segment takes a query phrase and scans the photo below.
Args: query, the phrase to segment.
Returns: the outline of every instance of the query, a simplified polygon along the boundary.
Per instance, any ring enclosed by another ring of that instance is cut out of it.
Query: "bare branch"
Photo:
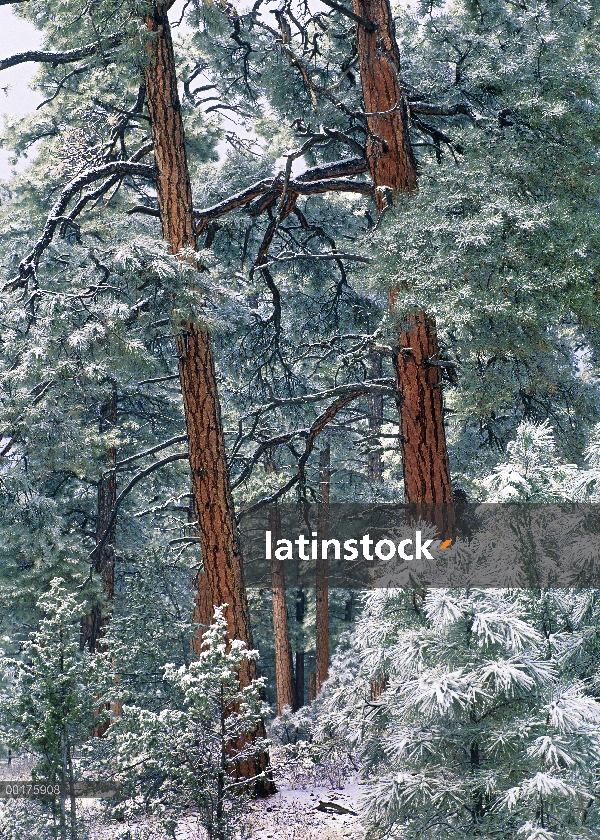
[[[258,414],[266,412],[282,406],[299,405],[309,402],[316,402],[360,391],[361,393],[384,392],[395,393],[395,381],[391,378],[381,378],[383,379],[370,380],[360,383],[351,383],[339,386],[320,392],[292,397],[274,399],[270,403],[259,406],[250,413],[252,414]]]
[[[264,453],[269,451],[278,446],[288,443],[296,437],[308,436],[309,428],[284,433],[269,439],[261,442],[236,480],[232,484],[232,490],[234,490],[248,478],[254,467],[261,459]]]
[[[332,191],[355,192],[370,195],[373,191],[372,184],[365,182],[360,182],[338,176],[360,174],[368,171],[368,165],[365,159],[350,159],[346,161],[339,161],[310,169],[290,181],[287,186],[288,192],[300,195],[312,195]],[[284,187],[282,180],[265,179],[250,186],[244,190],[206,209],[194,211],[194,216],[198,221],[197,232],[201,234],[209,220],[216,219],[257,199],[262,199],[258,206],[253,210],[253,214],[258,214],[282,194]],[[148,212],[138,205],[129,212]],[[155,215],[152,211],[147,215]]]
[[[296,473],[288,480],[284,486],[267,498],[259,501],[240,512],[238,516],[238,521],[244,516],[255,512],[266,505],[271,504],[283,496],[299,482],[303,479],[306,465],[319,435],[329,422],[333,420],[337,413],[349,403],[369,392],[370,388],[363,385],[356,385],[343,387],[350,389],[333,401],[315,420],[308,431],[305,448],[299,459]]]
[[[74,69],[61,79],[57,86],[53,95],[39,104],[36,108],[36,110],[40,110],[44,106],[53,101],[59,94],[63,87],[70,78],[84,73],[89,69],[89,65],[84,65]]]
[[[267,254],[277,229],[278,221],[277,216],[270,222],[258,252],[256,261],[250,272],[250,281],[252,279],[255,269],[259,268],[272,295],[273,303],[273,315],[272,317],[276,340],[279,341],[281,322],[281,299],[279,291],[269,270],[265,267]]]
[[[179,374],[170,375],[159,377],[143,380],[137,383],[138,387],[144,385],[153,384],[179,379]]]
[[[261,267],[263,269],[276,263],[294,261],[300,259],[322,260],[323,261],[332,260],[336,261],[343,260],[354,261],[364,263],[368,263],[373,262],[371,258],[359,255],[346,253],[315,254],[295,253],[286,254],[286,252],[281,252],[278,256],[272,257],[270,261],[262,264]]]
[[[153,217],[160,218],[160,212],[158,208],[154,208],[144,205],[136,205],[128,210],[127,211],[127,215],[138,214],[147,215]]]
[[[332,191],[353,192],[367,195],[371,195],[374,189],[371,183],[355,181],[351,179],[340,178],[329,180],[304,182],[299,179],[292,180],[289,185],[289,189],[301,195],[312,195]]]
[[[85,46],[62,52],[30,51],[14,55],[0,61],[0,70],[4,70],[22,63],[31,62],[48,63],[54,66],[71,63],[99,53],[103,53],[105,49],[119,45],[124,41],[125,36],[121,34],[114,34],[103,39]]]
[[[409,102],[408,103],[409,112],[419,114],[434,116],[452,116],[461,114],[468,116],[471,120],[476,121],[471,109],[465,104],[460,103],[452,105],[433,105],[422,102]]]
[[[192,544],[201,543],[201,537],[187,536],[189,537],[185,537],[175,538],[171,540],[167,544],[169,547],[182,544]]]
[[[149,449],[131,456],[116,463],[116,468],[121,469],[134,461],[151,455],[176,443],[186,442],[188,438],[186,433],[185,435],[176,436]]]
[[[295,180],[299,182],[311,182],[329,178],[339,178],[362,174],[368,171],[368,163],[365,157],[359,158],[344,159],[330,163],[314,167],[297,176]]]
[[[105,545],[109,535],[115,523],[118,511],[122,503],[131,490],[143,479],[155,471],[172,462],[189,458],[189,452],[172,454],[153,464],[136,474],[129,482],[117,498],[114,505],[107,525],[102,537],[93,550],[88,556],[87,561],[91,563],[97,555],[101,553]]]
[[[68,215],[67,220],[72,222],[83,210],[87,204],[91,201],[95,202],[104,195],[111,187],[119,182],[123,178],[122,174],[118,173],[107,179],[99,188],[89,191],[82,196],[73,209]],[[129,160],[130,163],[137,162],[152,150],[153,146],[152,142],[150,141],[139,148]]]
[[[343,15],[354,21],[356,23],[364,27],[365,30],[370,33],[375,32],[377,27],[370,21],[356,14],[351,10],[339,3],[335,2],[335,0],[322,0],[323,4],[339,12]]]

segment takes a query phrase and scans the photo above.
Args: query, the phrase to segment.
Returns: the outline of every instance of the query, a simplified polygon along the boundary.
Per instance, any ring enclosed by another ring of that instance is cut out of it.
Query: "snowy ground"
[[[338,788],[308,785],[295,788],[284,780],[278,780],[278,793],[268,799],[251,801],[248,805],[245,830],[239,834],[254,840],[363,840],[364,834],[358,815],[358,804],[362,790],[360,785],[351,781]],[[116,837],[126,840],[163,840],[165,836],[152,821],[144,824],[120,825],[116,835],[114,823],[109,829],[101,824],[99,801],[83,799],[78,804],[87,815],[86,822],[93,827],[90,840],[112,840]],[[206,840],[206,834],[192,814],[178,821],[176,840]],[[4,778],[25,779],[29,777],[30,763],[16,760],[9,769],[4,762],[1,766],[0,775]],[[23,837],[23,840],[37,840],[35,838]]]
[[[251,833],[252,840],[337,840],[343,838],[354,840],[360,840],[364,835],[357,813],[357,805],[361,791],[358,785],[350,783],[340,789],[332,790],[322,787],[318,787],[299,790],[285,787],[272,797],[263,801],[252,803],[250,820],[252,828]],[[334,813],[338,809],[349,813]]]
[[[324,787],[301,789],[283,788],[270,798],[249,803],[245,831],[241,835],[253,840],[363,840],[364,834],[357,812],[357,804],[361,791],[357,784],[349,784],[341,789],[334,790]],[[206,834],[192,815],[179,820],[176,836],[177,840],[206,840]],[[143,828],[137,825],[131,834],[132,840],[145,840]],[[104,840],[104,835],[99,833],[98,838]]]

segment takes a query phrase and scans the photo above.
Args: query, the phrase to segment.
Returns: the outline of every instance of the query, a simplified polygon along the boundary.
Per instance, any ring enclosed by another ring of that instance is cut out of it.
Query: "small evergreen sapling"
[[[167,832],[174,832],[178,818],[186,812],[195,815],[212,840],[225,840],[239,823],[248,789],[248,779],[238,780],[236,770],[266,748],[265,739],[252,739],[252,735],[268,709],[261,699],[262,679],[255,679],[248,687],[240,688],[238,673],[243,661],[256,658],[256,652],[248,650],[242,641],[227,642],[227,624],[221,608],[215,608],[214,622],[203,635],[202,651],[197,660],[182,666],[166,665],[164,675],[169,701],[159,712],[127,705],[123,709],[123,717],[110,728],[108,735],[108,761],[123,783],[122,790],[128,798],[116,806],[121,818],[139,813],[151,814],[158,818]]]
[[[0,698],[0,731],[2,740],[14,750],[31,754],[37,759],[32,775],[33,782],[59,784],[67,792],[67,796],[55,798],[35,810],[39,817],[35,836],[71,840],[80,838],[74,787],[78,773],[76,752],[90,737],[94,728],[101,722],[100,699],[111,683],[110,666],[104,654],[91,655],[80,649],[80,623],[83,610],[73,595],[67,592],[62,579],[55,577],[48,592],[39,598],[37,606],[40,614],[39,625],[23,643],[19,658],[0,660],[0,666],[5,687]],[[11,809],[3,818],[8,822],[0,826],[3,836],[11,836]],[[12,813],[15,829],[22,827],[22,808],[16,807]]]

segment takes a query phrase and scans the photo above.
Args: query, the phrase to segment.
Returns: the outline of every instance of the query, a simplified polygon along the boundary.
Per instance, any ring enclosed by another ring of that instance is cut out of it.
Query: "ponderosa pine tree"
[[[208,623],[214,604],[225,604],[232,638],[239,638],[251,645],[251,633],[227,467],[212,351],[209,334],[188,319],[177,343],[180,372],[186,417],[193,487],[203,549],[204,572],[198,579],[201,585],[195,616],[200,623]],[[195,249],[196,241],[191,192],[181,114],[178,98],[174,56],[167,13],[170,4],[152,7],[147,16],[149,58],[144,68],[145,90],[150,117],[156,166],[156,178],[164,236],[175,255],[186,249]],[[98,536],[94,557],[97,570],[103,572],[104,587],[110,597],[110,569],[114,562],[112,542],[116,511],[116,495],[111,493],[109,511],[105,510],[104,489],[115,489],[110,479],[100,482],[99,501],[103,510],[97,521],[106,525],[103,533]],[[51,242],[57,226],[56,207],[40,238],[27,257],[20,262],[17,286],[35,284],[40,257]],[[134,171],[154,179],[154,171],[149,167],[131,170],[108,164],[101,173],[91,172],[67,186],[58,202],[65,209],[78,188],[120,171]],[[83,642],[94,647],[101,622],[95,605],[82,631]],[[108,39],[107,47],[117,45],[128,37],[125,31]],[[252,776],[261,774],[262,768],[239,768],[239,772]],[[18,56],[16,61],[35,60],[40,55]],[[83,56],[77,52],[66,57],[67,63]],[[242,676],[242,681],[250,682],[251,672]],[[252,660],[244,660],[246,666],[252,668]],[[85,47],[82,54],[87,56],[91,48]],[[52,59],[45,55],[42,59],[52,63]],[[85,199],[75,210],[82,209]]]
[[[191,321],[186,321],[177,340],[179,366],[188,435],[192,481],[203,557],[203,572],[199,579],[199,590],[196,618],[199,624],[209,624],[214,606],[224,605],[230,636],[253,646],[243,576],[242,560],[237,539],[212,347],[209,332]],[[187,248],[194,252],[197,246],[192,197],[174,55],[168,13],[171,3],[155,5],[145,19],[151,36],[149,42],[150,59],[144,70],[157,173],[157,191],[163,234],[174,254],[182,254]],[[253,676],[250,672],[241,676],[242,684],[249,682]]]
[[[446,123],[455,133],[451,154],[430,171],[422,168],[418,192],[400,203],[399,214],[388,213],[373,238],[380,289],[391,275],[399,278],[397,304],[403,312],[422,308],[434,314],[444,351],[440,366],[459,385],[446,393],[456,479],[467,488],[463,458],[478,458],[476,439],[483,434],[493,446],[506,444],[505,429],[523,419],[542,420],[558,412],[553,424],[572,460],[583,445],[570,436],[584,430],[584,423],[572,423],[570,415],[592,418],[594,395],[588,388],[587,372],[574,362],[575,346],[594,348],[597,338],[588,316],[593,307],[588,280],[596,270],[595,230],[586,219],[591,204],[592,168],[597,142],[594,118],[599,95],[587,61],[596,23],[589,7],[563,9],[553,5],[516,10],[501,3],[488,5],[479,17],[470,7],[457,4],[451,13],[427,17],[417,26],[405,20],[399,41],[405,74],[413,86],[417,62],[423,87],[451,95]],[[460,126],[450,114],[463,106],[474,109]],[[411,46],[418,37],[428,59],[419,59]],[[461,444],[457,447],[452,429],[459,414]],[[561,50],[546,54],[544,43],[550,37]],[[446,143],[433,131],[431,143]],[[426,121],[425,113],[413,115],[413,120]],[[398,238],[406,244],[402,254],[398,251]],[[469,400],[471,419],[463,410]]]
[[[240,638],[251,644],[251,635],[229,483],[212,353],[208,332],[187,321],[178,344],[182,390],[187,420],[191,470],[206,568],[200,579],[205,590],[199,597],[198,618],[201,623],[208,622],[214,604],[227,604],[232,638]],[[149,9],[146,22],[150,35],[148,41],[150,56],[144,70],[145,92],[148,103],[157,171],[156,178],[164,236],[175,254],[187,248],[195,249],[196,243],[191,192],[177,89],[175,65],[167,13],[170,3]],[[41,238],[20,267],[21,283],[27,284],[35,274],[41,256],[54,235],[58,223],[51,217]],[[107,39],[107,44],[92,48],[88,46],[64,59],[67,63],[124,41],[128,34],[126,29]],[[70,184],[59,201],[66,206],[79,185]],[[106,164],[106,174],[112,176],[129,168]],[[81,186],[100,180],[101,174],[93,173],[83,177]],[[41,55],[17,56],[17,61],[41,59]],[[149,167],[143,166],[139,173],[154,178]],[[52,55],[42,59],[52,64]],[[1,66],[12,66],[10,59]]]
[[[284,561],[274,556],[271,561],[271,582],[273,621],[273,635],[275,666],[275,675],[277,706],[277,712],[280,716],[286,706],[293,710],[297,708],[297,696],[292,658],[287,601],[287,593]],[[281,511],[276,501],[269,509],[268,524],[275,545],[281,537]],[[275,467],[272,459],[266,459],[265,470],[267,475],[273,474]]]
[[[486,55],[492,60],[494,37],[487,45],[484,39],[477,36],[477,51],[471,53],[470,63],[460,62],[460,81],[453,81],[445,71],[443,77],[433,74],[429,78],[427,67],[435,65],[417,58],[420,52],[412,49],[412,40],[416,31],[414,22],[402,19],[403,28],[399,41],[401,49],[401,60],[405,69],[402,74],[406,81],[406,87],[409,106],[410,130],[417,137],[418,143],[412,143],[420,159],[420,164],[424,174],[428,171],[429,157],[425,168],[423,155],[435,154],[445,146],[452,150],[454,146],[447,144],[444,138],[451,140],[445,132],[444,124],[450,125],[455,135],[461,138],[457,147],[462,145],[462,152],[467,146],[465,139],[469,142],[471,148],[475,147],[482,135],[479,133],[483,122],[476,114],[477,128],[472,124],[473,111],[472,102],[487,97],[486,107],[490,112],[490,121],[497,120],[503,104],[501,100],[508,101],[512,95],[507,84],[501,94],[488,95],[485,90],[489,91],[491,83],[487,77],[482,81],[476,72],[469,73],[469,66],[478,67],[487,60]],[[452,32],[446,34],[446,42],[453,45],[447,49],[439,46],[437,37],[425,17],[418,26],[419,32],[425,32],[424,51],[439,56],[432,60],[437,67],[440,61],[452,66],[452,61],[449,55],[454,52],[458,55],[462,48],[460,30],[462,25],[467,39],[469,27],[481,26],[482,30],[500,31],[504,28],[516,25],[506,13],[501,3],[497,8],[491,6],[480,25],[468,12],[455,15],[456,24]],[[355,136],[364,137],[364,121],[359,118],[352,109],[359,104],[359,99],[352,87],[352,69],[349,65],[344,72],[343,84],[335,90],[343,91],[347,99],[342,99],[332,102],[323,85],[325,78],[321,76],[310,86],[307,82],[303,82],[305,90],[301,92],[304,99],[302,106],[310,108],[310,102],[313,97],[320,101],[327,112],[328,118],[330,113],[335,114],[336,125],[331,131],[340,131],[344,123],[348,124]],[[230,17],[224,26],[248,27],[249,43],[253,49],[247,54],[249,71],[243,82],[248,88],[249,96],[256,98],[260,91],[257,81],[257,75],[252,73],[253,61],[260,67],[264,67],[263,57],[269,49],[280,49],[283,55],[293,63],[297,58],[300,63],[294,66],[301,69],[303,65],[297,50],[293,55],[287,45],[278,45],[268,27],[260,27],[258,21],[251,17],[237,16],[229,11]],[[264,199],[252,206],[253,212],[269,206],[273,207],[273,200],[277,201],[282,196],[279,188],[273,190],[268,202],[268,184],[254,184],[252,189],[243,191],[244,195],[238,194],[230,201],[221,201],[206,209],[198,211],[201,227],[207,230],[207,225],[218,219],[223,219],[224,214],[231,212],[237,207],[245,207],[262,195]],[[285,90],[286,101],[285,108],[281,103],[283,93],[276,94],[275,71],[270,74],[264,74],[264,89],[268,91],[269,97],[281,109],[282,113],[292,113],[295,106],[294,97],[298,98],[298,91],[293,95],[294,89],[283,76],[278,75],[278,81]],[[353,185],[336,183],[332,180],[328,186],[323,177],[317,186],[310,186],[313,182],[307,176],[305,180],[291,182],[288,186],[288,195],[300,189],[301,198],[304,191],[312,190],[319,191],[351,189],[359,191],[368,185],[361,185],[360,180]],[[301,136],[310,138],[311,147],[306,153],[307,155],[322,156],[317,137],[310,133],[305,125]],[[270,266],[267,270],[270,274],[276,288],[281,279],[281,268]],[[344,25],[345,17],[336,11],[327,16],[326,27],[330,18],[337,26]],[[222,59],[218,69],[223,71],[222,87],[231,81],[227,68],[227,62]],[[416,88],[419,78],[426,79],[425,86],[429,92],[426,96],[418,97],[419,90]],[[442,338],[447,348],[452,348],[453,340],[442,324]],[[329,144],[330,150],[335,144],[337,139],[330,133],[324,132],[323,145]],[[233,108],[241,101],[240,84],[235,95],[230,101]],[[200,25],[195,23],[199,38],[203,38],[206,46],[206,30],[202,30]],[[526,389],[519,387],[516,399],[526,401]],[[343,54],[338,41],[337,52],[331,53],[337,61],[341,61],[340,55]],[[466,157],[462,156],[457,158],[464,163],[464,172],[470,171]],[[215,90],[220,93],[221,80],[213,75],[212,79],[217,86]],[[424,152],[419,151],[423,137],[429,143]],[[400,298],[406,294],[398,286],[398,306],[402,308]],[[204,52],[209,52],[211,59],[215,56],[215,46],[214,44]],[[440,306],[435,305],[438,327],[440,327]],[[430,365],[439,371],[445,369],[443,359],[439,365]],[[437,16],[438,27],[445,25],[443,16]],[[214,244],[218,247],[220,235],[217,231],[216,239],[212,233]],[[301,210],[304,221],[310,226],[310,218]],[[241,51],[241,47],[236,42],[231,45],[233,50]],[[556,21],[549,21],[548,25],[550,29],[559,25]],[[254,233],[252,231],[247,243],[250,248],[253,241]],[[353,169],[348,162],[344,166],[344,171],[349,172]],[[423,174],[420,193],[427,185]],[[293,39],[299,37],[302,33],[293,29]],[[259,247],[264,238],[259,235],[256,240]],[[147,212],[155,212],[148,201]],[[574,16],[572,20],[573,28],[578,27]],[[330,50],[331,37],[328,42],[325,38],[323,44],[327,43]],[[317,62],[317,73],[321,75],[322,71]],[[352,111],[352,116],[344,111],[344,107]],[[503,126],[505,134],[512,129]],[[565,51],[569,38],[564,39]],[[213,20],[220,14],[215,10]],[[481,423],[490,423],[485,417]],[[190,57],[190,63],[194,60],[193,53]],[[440,53],[446,49],[445,57]],[[200,21],[200,16],[196,15],[196,20]],[[433,173],[432,180],[438,177]],[[308,27],[313,25],[309,19]],[[404,43],[408,45],[404,52]],[[346,148],[355,148],[346,144]],[[295,209],[299,209],[297,200]],[[408,259],[412,251],[406,254]],[[445,43],[441,38],[439,44]],[[336,66],[333,60],[330,65]],[[347,55],[344,60],[352,57]],[[275,35],[281,34],[275,30]],[[281,225],[277,230],[282,231]],[[421,197],[417,197],[415,204]],[[273,274],[277,270],[277,277]],[[275,95],[279,96],[278,102]],[[430,306],[428,311],[433,311]],[[320,18],[321,24],[324,18]]]
[[[356,25],[356,13],[348,23],[348,11],[336,9],[330,13],[290,17],[285,8],[278,16],[286,21],[285,41],[281,32],[263,21],[259,13],[238,15],[229,10],[235,31],[233,54],[244,45],[242,76],[238,78],[224,61],[219,66],[220,78],[211,76],[211,86],[221,98],[242,78],[249,99],[258,99],[265,90],[277,111],[292,118],[299,108],[316,119],[330,121],[330,125],[315,131],[305,117],[293,123],[303,142],[301,150],[288,154],[286,170],[275,182],[257,182],[197,212],[202,230],[217,220],[225,227],[227,215],[247,207],[253,219],[270,209],[272,213],[284,197],[288,203],[282,218],[271,220],[263,237],[256,237],[256,251],[264,262],[276,236],[289,236],[288,215],[297,215],[300,229],[313,232],[313,238],[322,237],[324,243],[335,242],[335,235],[327,240],[323,226],[313,225],[307,209],[315,206],[315,201],[299,204],[310,190],[325,195],[339,191],[362,191],[360,179],[327,182],[325,168],[312,168],[291,179],[291,165],[300,157],[328,160],[337,148],[346,148],[363,155],[362,162],[339,161],[338,172],[361,174],[367,162],[364,143],[369,140],[368,118],[362,110],[354,76],[357,54],[350,49],[345,55],[338,40],[330,31],[331,25],[345,30]],[[509,147],[496,143],[495,135],[516,133],[506,123],[505,105],[512,111],[532,109],[532,117],[543,101],[573,102],[566,94],[571,81],[560,91],[550,86],[538,97],[513,108],[523,91],[534,84],[535,67],[526,50],[513,51],[506,65],[511,80],[496,90],[493,83],[493,68],[501,59],[497,54],[506,33],[521,25],[536,44],[535,13],[525,9],[517,14],[500,3],[489,7],[480,20],[469,8],[457,7],[452,27],[445,27],[446,16],[436,14],[420,18],[409,15],[398,19],[402,29],[398,43],[405,82],[408,120],[412,146],[421,172],[421,187],[439,181],[439,167],[456,172],[457,179],[471,177],[473,159],[479,156],[486,159],[490,168],[498,172],[497,163]],[[397,243],[402,234],[402,221],[393,226],[395,241],[383,240],[394,255],[395,265],[387,260],[386,251],[375,248],[373,253],[375,273],[381,276],[389,264],[388,280],[396,275],[403,282],[395,288],[396,310],[409,316],[416,311],[435,312],[439,329],[442,322],[443,358],[430,356],[427,366],[432,381],[444,374],[455,384],[457,361],[444,357],[458,353],[457,340],[441,319],[452,321],[457,305],[448,306],[443,313],[431,294],[427,307],[423,307],[422,287],[415,288],[403,268]],[[289,250],[282,248],[266,267],[255,262],[256,271],[260,268],[273,299],[273,329],[281,325],[282,288],[288,290],[289,284],[280,262],[299,258],[291,238]],[[562,32],[563,54],[578,54],[575,42],[585,30],[585,9],[580,16],[552,8],[541,13],[549,34]],[[529,341],[529,330],[522,330],[517,317],[510,338],[511,343],[520,345],[519,358],[529,357],[532,381],[538,364],[540,344]],[[564,157],[583,174],[587,164],[574,162],[573,151],[583,143],[583,136],[592,138],[591,122],[586,125],[578,104],[574,104],[572,114],[582,132]],[[274,49],[287,59],[298,85],[286,84],[287,79],[268,67],[267,57]],[[516,401],[517,411],[531,412],[532,408],[527,389],[537,387],[533,384],[504,390]],[[572,352],[547,337],[543,357],[550,369],[552,353]],[[517,130],[521,144],[519,154],[529,155],[534,147],[533,136]],[[350,347],[341,358],[356,360],[358,345],[352,346],[350,336],[337,338],[340,347]],[[407,208],[427,201],[418,190],[408,202],[401,201],[400,219]],[[243,253],[249,255],[256,227],[254,221],[247,229]],[[561,402],[570,400],[563,387],[553,389]],[[390,115],[382,114],[377,118],[387,124],[397,120],[395,111]],[[482,425],[495,425],[494,411],[491,407]],[[406,252],[407,265],[419,251],[417,244]],[[335,254],[306,254],[307,259],[335,258]],[[388,331],[382,330],[377,339],[364,337],[363,345],[371,346]],[[476,49],[467,50],[471,32],[476,32]],[[487,324],[478,338],[484,343],[489,337],[490,329]],[[242,95],[227,100],[229,108],[239,106]],[[519,371],[519,381],[529,378],[527,362],[523,362],[524,372]],[[312,35],[321,42],[319,52],[312,51]],[[363,20],[357,23],[368,34],[372,26]],[[461,422],[468,423],[469,412],[461,410]],[[553,140],[542,130],[537,139]],[[500,171],[511,172],[504,159]],[[458,73],[454,72],[455,56],[459,56]],[[199,58],[195,69],[201,73],[202,62]],[[553,147],[557,153],[562,144],[557,140]],[[389,345],[385,353],[391,358],[394,354]],[[218,232],[213,243],[218,248],[220,236]],[[336,77],[330,68],[339,68],[340,75]],[[443,257],[451,267],[452,262],[444,251]],[[322,181],[312,183],[318,171]],[[333,406],[329,417],[335,417],[337,408]],[[273,337],[271,346],[282,347]],[[318,118],[314,106],[317,101],[320,111]],[[252,72],[254,67],[260,68],[260,76]],[[346,235],[351,236],[355,229],[350,226]],[[545,296],[539,286],[541,305]],[[479,380],[487,375],[484,367]],[[492,182],[489,195],[494,195]],[[580,195],[587,194],[587,185]],[[447,228],[440,223],[440,232]],[[195,45],[202,43],[199,35]]]
[[[211,594],[199,599],[197,616],[201,619],[206,617],[207,611],[215,599],[225,602],[234,601],[234,588],[242,600],[240,609],[232,608],[231,619],[247,625],[247,621],[244,617],[243,598],[241,591],[241,570],[239,566],[239,558],[235,549],[235,531],[232,515],[231,500],[227,501],[227,493],[223,488],[227,483],[222,436],[219,432],[220,424],[218,403],[214,389],[214,378],[211,373],[213,364],[208,355],[194,374],[197,378],[202,370],[209,385],[205,394],[210,396],[211,407],[203,398],[195,407],[195,411],[200,406],[208,412],[203,419],[208,422],[203,428],[211,434],[215,430],[216,438],[210,446],[205,446],[206,441],[199,430],[197,440],[202,441],[202,446],[197,450],[206,458],[211,452],[217,460],[203,467],[196,465],[196,472],[193,472],[197,495],[203,487],[206,492],[204,500],[196,499],[200,520],[204,517],[217,516],[229,517],[228,524],[221,518],[220,525],[215,520],[210,527],[200,528],[200,532],[205,534],[220,535],[218,539],[229,540],[229,547],[225,552],[219,567],[223,575],[220,586],[220,595]],[[172,179],[165,166],[173,163],[166,154],[161,154],[160,144],[157,138],[157,132],[161,134],[163,152],[167,151],[165,138],[170,130],[182,130],[180,125],[160,125],[162,115],[166,112],[158,106],[152,120],[155,137],[154,145],[158,158],[159,197],[162,203],[159,209],[163,218],[163,232],[177,252],[181,247],[194,247],[195,237],[191,212],[191,194],[181,179]],[[97,181],[101,181],[100,187],[85,194],[65,219],[63,227],[76,225],[76,218],[93,198],[104,194],[115,185],[120,185],[119,176],[126,175],[153,178],[153,171],[144,164],[138,164],[138,160],[150,151],[149,146],[145,144],[138,148],[131,161],[111,160],[97,171],[86,171],[72,182],[63,192],[55,209],[57,213],[66,212],[70,200],[81,187]],[[34,53],[15,56],[4,61],[2,66],[7,67],[28,60],[38,60],[55,67],[96,56],[102,61],[104,50],[118,48],[127,43],[128,25],[133,33],[131,26],[134,22],[125,15],[122,22],[122,31],[107,38],[107,42],[96,46],[86,44],[83,48],[59,53]],[[15,287],[33,280],[41,257],[58,229],[54,214],[50,219],[41,238],[37,242],[26,259],[22,261],[20,268],[20,280]],[[360,192],[365,190],[365,186],[358,182],[356,184],[346,183],[335,177],[346,172],[361,172],[364,168],[364,164],[351,161],[322,170],[318,168],[310,180],[315,180],[324,175],[331,180],[332,189],[350,189]],[[137,119],[139,114],[143,118],[142,111],[144,100],[148,99],[150,109],[152,113],[150,102],[153,98],[159,99],[166,89],[161,81],[157,89],[155,74],[148,76],[150,64],[145,68],[146,84],[139,87],[136,104],[131,113]],[[180,214],[185,207],[189,217],[186,222],[172,213],[169,221],[168,208],[163,207],[173,198],[164,183],[161,188],[161,178],[179,185],[187,194],[175,207]],[[150,40],[152,53],[157,62],[166,59],[166,54],[162,50],[162,38],[165,32],[166,9],[158,10],[157,14],[163,14],[164,20],[156,30],[157,38]],[[113,520],[98,543],[95,558],[110,547],[109,531],[115,523],[112,512],[108,520]],[[179,349],[180,360],[185,356],[184,349],[194,343],[195,335],[193,330],[186,328],[186,340]],[[184,149],[182,135],[177,163],[181,168],[184,164],[182,156]],[[119,122],[120,138],[128,127],[128,122],[125,118]],[[207,576],[202,578],[205,594],[209,585],[210,569],[207,567]],[[188,383],[188,395],[202,382],[198,379],[193,383]],[[203,552],[206,557],[215,556],[215,544]],[[218,488],[208,486],[209,476],[216,477]],[[235,635],[245,635],[241,626],[234,628]],[[113,156],[114,140],[108,147],[109,157]],[[210,507],[217,496],[221,500],[215,508]],[[267,239],[265,240],[261,259],[266,256]],[[318,184],[314,189],[317,193],[323,190],[323,184]],[[191,423],[190,407],[192,403],[188,401],[188,419]],[[210,585],[215,587],[218,574]],[[59,40],[63,40],[66,34],[60,33]],[[264,266],[261,270],[266,277],[267,270]],[[202,356],[202,348],[198,347],[198,353]],[[219,469],[212,469],[216,464],[220,464]],[[183,379],[185,379],[187,368],[183,372]],[[207,513],[207,503],[212,513]],[[330,185],[328,181],[325,188],[329,189]],[[316,438],[317,430],[312,438]],[[104,23],[109,18],[103,18]],[[85,72],[82,66],[81,73]],[[227,515],[222,512],[229,511]],[[221,514],[216,514],[219,509]],[[106,180],[100,180],[105,176]],[[199,393],[203,393],[201,387]],[[236,555],[238,559],[232,559]],[[172,72],[174,67],[169,68]],[[220,488],[219,493],[215,491]],[[54,35],[58,34],[55,30]]]
[[[405,500],[408,504],[425,505],[452,505],[452,491],[444,422],[441,372],[439,366],[439,349],[434,319],[421,312],[408,315],[393,349],[401,424],[400,437]],[[408,127],[408,104],[401,80],[401,62],[389,0],[354,0],[353,7],[357,17],[357,50],[368,133],[366,150],[370,173],[376,188],[375,201],[380,212],[384,211],[400,192],[411,193],[417,188],[417,164],[412,150]],[[389,298],[392,314],[395,309],[396,291],[391,287]],[[450,518],[444,527],[451,533],[453,527]]]

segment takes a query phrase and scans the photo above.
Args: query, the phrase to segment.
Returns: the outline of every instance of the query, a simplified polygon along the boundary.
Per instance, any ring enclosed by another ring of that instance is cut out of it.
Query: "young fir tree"
[[[77,811],[75,785],[79,777],[77,753],[106,713],[99,713],[100,696],[110,688],[112,669],[105,655],[91,656],[87,650],[80,650],[80,625],[83,607],[65,587],[64,581],[58,578],[52,581],[49,591],[38,599],[39,625],[22,644],[18,658],[4,658],[1,664],[5,683],[0,704],[0,729],[3,741],[15,751],[31,754],[36,761],[32,774],[32,783],[59,786],[59,794],[46,798],[46,805],[32,811],[36,821],[36,836],[75,840],[80,836],[80,822]],[[15,807],[5,815],[7,832],[22,830],[23,808]]]

